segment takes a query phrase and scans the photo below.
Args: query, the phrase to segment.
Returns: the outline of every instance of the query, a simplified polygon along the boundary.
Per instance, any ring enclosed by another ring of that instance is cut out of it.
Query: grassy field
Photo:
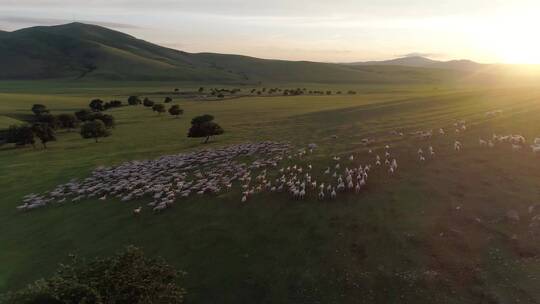
[[[530,212],[528,208],[540,203],[540,159],[529,152],[512,152],[509,147],[486,149],[478,145],[478,137],[488,138],[492,134],[521,134],[530,139],[540,136],[540,88],[472,88],[388,86],[372,87],[357,86],[358,96],[249,97],[219,102],[199,102],[175,100],[185,111],[184,117],[176,119],[164,114],[160,116],[143,107],[124,107],[108,111],[118,120],[113,135],[96,144],[91,140],[83,140],[77,132],[62,132],[48,150],[17,149],[7,146],[0,148],[0,292],[19,287],[49,274],[71,253],[89,256],[109,254],[128,244],[140,245],[149,254],[162,256],[187,273],[188,303],[540,303],[540,226],[530,219],[540,212],[540,206]],[[20,214],[15,208],[25,194],[48,190],[73,178],[85,176],[97,166],[118,164],[127,160],[152,158],[161,155],[244,142],[268,140],[287,141],[298,148],[313,142],[321,146],[308,160],[318,172],[330,164],[332,155],[347,156],[354,152],[358,163],[374,161],[360,141],[367,136],[377,141],[371,148],[378,152],[387,144],[391,144],[401,166],[395,176],[374,172],[366,192],[359,196],[343,195],[336,201],[292,201],[284,194],[262,194],[242,205],[238,190],[214,196],[197,196],[181,202],[158,216],[145,209],[140,217],[134,218],[130,210],[145,202],[89,201]],[[156,101],[163,97],[150,93],[171,90],[169,83],[131,83],[122,85],[69,83],[61,86],[52,82],[0,82],[0,128],[29,115],[32,103],[44,103],[55,113],[72,112],[86,106],[91,98],[118,99],[136,93],[147,93]],[[186,136],[190,118],[203,113],[212,113],[227,132],[207,145]],[[467,119],[470,130],[460,135],[437,136],[428,141],[390,135],[392,129],[407,132],[444,127],[451,130],[453,121]],[[416,149],[433,145],[437,154],[434,160],[423,163],[417,162]],[[510,222],[504,216],[510,209],[519,212],[520,222]],[[483,113],[497,109],[505,110],[503,115],[488,120]],[[457,154],[452,148],[455,138],[463,142],[464,150]]]

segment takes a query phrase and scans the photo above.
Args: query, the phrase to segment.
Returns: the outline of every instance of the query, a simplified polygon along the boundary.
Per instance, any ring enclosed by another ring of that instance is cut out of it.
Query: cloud
[[[4,22],[9,24],[20,25],[56,25],[68,23],[73,22],[78,22],[97,25],[107,27],[118,29],[136,29],[141,27],[130,24],[111,22],[103,21],[81,20],[60,19],[50,18],[31,17],[13,16],[0,16],[0,22]]]

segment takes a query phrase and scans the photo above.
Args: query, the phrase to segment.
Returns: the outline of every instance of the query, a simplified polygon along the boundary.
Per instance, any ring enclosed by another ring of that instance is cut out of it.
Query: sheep
[[[332,191],[330,195],[331,197],[331,199],[335,199],[337,195],[337,194],[334,188],[332,188]]]
[[[139,206],[138,208],[133,209],[133,214],[135,215],[139,215],[141,213],[142,207],[143,206]]]
[[[325,196],[323,190],[321,190],[318,195],[319,200],[323,200]]]
[[[460,150],[461,152],[462,146],[461,142],[457,141],[455,141],[454,145],[454,149],[459,152]]]
[[[349,160],[349,161],[353,162],[351,161],[354,161],[354,156],[352,155],[350,155]]]
[[[531,145],[532,152],[536,154],[540,154],[540,145],[533,145],[532,147]]]
[[[484,146],[483,147],[488,145],[488,142],[486,140],[480,139],[479,138],[479,142],[480,146]]]

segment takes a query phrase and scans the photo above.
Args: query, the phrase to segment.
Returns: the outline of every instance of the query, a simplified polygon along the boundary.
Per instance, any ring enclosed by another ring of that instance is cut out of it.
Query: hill
[[[405,57],[388,60],[380,61],[376,61],[360,62],[350,63],[350,65],[361,66],[372,66],[376,65],[378,66],[382,65],[393,66],[420,67],[427,68],[448,69],[453,70],[467,71],[480,70],[485,68],[490,65],[482,64],[469,60],[461,60],[439,61],[419,56],[411,56],[409,57]]]
[[[244,56],[207,53],[194,54],[159,46],[120,32],[98,26],[79,23],[71,23],[57,26],[41,26],[0,33],[0,79],[6,80],[21,79],[49,79],[54,78],[73,79],[138,80],[166,80],[220,82],[296,82],[347,83],[404,83],[416,82],[429,83],[456,79],[463,76],[453,70],[432,70],[420,69],[416,66],[382,67],[378,64],[366,65],[347,65],[300,61],[269,60]]]

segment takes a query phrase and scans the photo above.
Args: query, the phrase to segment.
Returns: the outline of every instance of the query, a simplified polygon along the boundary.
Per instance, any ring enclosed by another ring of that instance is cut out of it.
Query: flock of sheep
[[[241,144],[222,148],[161,157],[155,160],[133,161],[114,167],[96,169],[91,176],[81,181],[72,181],[42,195],[32,194],[25,196],[18,210],[29,210],[45,206],[51,203],[59,204],[78,201],[89,198],[98,198],[103,201],[109,198],[116,198],[122,201],[129,201],[141,198],[152,198],[146,206],[156,212],[166,209],[179,200],[194,194],[218,193],[233,187],[233,183],[238,183],[241,188],[241,201],[246,202],[255,194],[263,192],[279,192],[288,193],[293,199],[300,200],[304,199],[310,194],[320,200],[335,199],[339,193],[361,193],[367,183],[370,170],[384,168],[392,176],[398,169],[397,156],[392,154],[389,144],[384,146],[384,150],[377,154],[371,149],[367,151],[372,161],[360,165],[353,154],[347,157],[332,156],[331,165],[319,172],[315,172],[306,155],[312,153],[318,147],[314,143],[293,153],[289,144],[273,142],[259,142],[261,143]],[[518,151],[526,147],[526,139],[521,135],[494,135],[488,139],[479,139],[479,146],[493,148],[502,144],[511,145],[513,151]],[[424,149],[417,149],[418,160],[422,162],[429,158],[435,157],[435,150],[431,145]],[[434,136],[433,130],[411,132],[412,137],[428,140]],[[456,135],[467,130],[466,122],[461,120],[454,123]],[[540,138],[536,138],[531,146],[533,153],[540,153]],[[460,141],[454,140],[454,150],[459,152],[464,148]],[[502,111],[486,112],[486,117],[498,116]],[[448,132],[441,127],[438,131],[439,136],[445,136]],[[367,147],[374,142],[370,138],[362,141]],[[403,132],[391,131],[393,135],[404,136]],[[141,206],[132,211],[138,215],[143,207]],[[287,165],[279,167],[283,160]]]

